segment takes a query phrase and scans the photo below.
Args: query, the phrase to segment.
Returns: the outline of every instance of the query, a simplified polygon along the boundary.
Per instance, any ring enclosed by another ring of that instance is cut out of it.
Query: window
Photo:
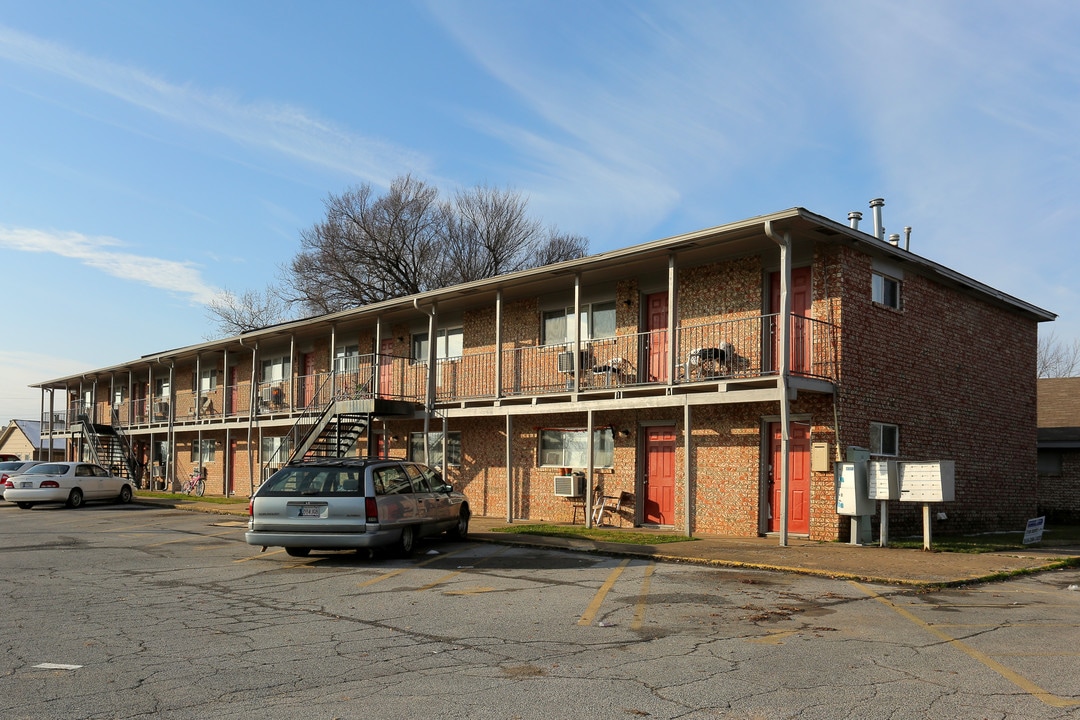
[[[901,305],[900,300],[900,284],[898,280],[878,273],[872,273],[872,302],[880,304],[895,309],[900,309]]]
[[[265,464],[274,464],[281,465],[288,461],[290,452],[290,447],[287,437],[263,437],[261,441],[261,451],[260,455],[261,461]]]
[[[197,391],[201,393],[209,392],[216,389],[218,381],[218,376],[216,368],[201,369]]]
[[[279,357],[268,359],[262,361],[262,382],[278,382],[288,379],[290,374],[290,360],[288,356]]]
[[[459,358],[463,353],[463,328],[444,328],[436,331],[436,360]],[[414,362],[421,363],[427,362],[428,356],[428,333],[416,333],[412,337],[412,358]]]
[[[587,429],[542,429],[540,433],[539,446],[539,465],[543,467],[558,467],[581,468],[587,467]],[[613,468],[614,444],[613,428],[594,429],[593,438],[593,466],[601,468]]]
[[[334,366],[335,373],[354,373],[358,370],[359,364],[359,345],[347,345],[349,346],[340,347],[335,351]]]
[[[583,341],[613,337],[616,333],[616,308],[615,301],[582,305],[577,329]],[[574,313],[573,306],[563,309],[543,312],[542,325],[542,344],[547,345],[567,344],[575,341],[573,317]]]
[[[897,425],[872,422],[870,425],[870,455],[898,456],[898,442],[899,430]]]
[[[1062,452],[1054,450],[1038,450],[1037,459],[1037,471],[1039,475],[1060,477],[1062,473]]]
[[[195,440],[192,442],[190,459],[193,463],[197,462],[202,464],[214,461],[216,449],[216,440],[201,440],[203,441]]]
[[[441,432],[428,432],[428,449],[429,453],[428,464],[435,467],[441,467],[443,445]],[[461,466],[461,432],[448,432],[447,437],[447,464],[451,466]],[[409,442],[408,459],[414,462],[424,463],[424,433],[410,433]]]

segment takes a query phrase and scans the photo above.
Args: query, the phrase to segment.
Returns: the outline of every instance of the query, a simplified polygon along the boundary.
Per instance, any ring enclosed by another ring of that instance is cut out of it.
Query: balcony
[[[583,343],[576,359],[572,347],[565,344],[506,348],[501,351],[501,375],[497,375],[496,351],[470,352],[436,361],[434,372],[436,405],[480,405],[519,399],[558,402],[568,394],[623,397],[628,390],[638,394],[667,393],[675,386],[690,392],[723,383],[727,389],[778,375],[779,315],[772,314],[676,327],[673,347],[667,330],[620,334]],[[403,356],[369,354],[349,357],[335,371],[254,384],[249,381],[197,391],[178,391],[173,395],[123,401],[115,414],[123,427],[152,429],[175,425],[240,422],[253,416],[261,421],[291,422],[298,417],[326,407],[331,400],[356,400],[372,404],[383,400],[422,406],[427,395],[428,365]],[[794,315],[791,319],[789,372],[793,377],[836,382],[838,329],[829,323]],[[74,404],[67,417],[111,415],[108,406]],[[52,414],[61,424],[66,417],[63,412]]]

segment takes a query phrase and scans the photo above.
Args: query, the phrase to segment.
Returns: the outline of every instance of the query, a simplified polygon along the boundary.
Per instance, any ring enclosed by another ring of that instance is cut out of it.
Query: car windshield
[[[318,467],[283,468],[269,478],[257,493],[262,496],[357,496],[362,495],[362,468]]]
[[[43,464],[34,466],[28,469],[25,474],[63,474],[67,471],[68,467],[67,465],[52,463]]]

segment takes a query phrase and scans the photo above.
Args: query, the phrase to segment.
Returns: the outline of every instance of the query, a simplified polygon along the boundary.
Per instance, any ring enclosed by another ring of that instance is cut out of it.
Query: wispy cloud
[[[90,56],[0,25],[0,59],[45,71],[118,99],[171,121],[221,135],[241,145],[257,147],[382,186],[404,170],[425,173],[430,163],[422,154],[387,141],[359,136],[307,110],[293,105],[267,102],[245,102],[227,92],[212,92],[186,84],[175,84],[139,69]]]
[[[178,261],[140,255],[121,251],[123,243],[115,238],[100,236],[94,237],[74,232],[60,232],[21,228],[8,228],[0,226],[0,247],[20,252],[47,253],[79,261],[85,265],[121,279],[132,281],[185,296],[195,303],[206,304],[222,291],[203,281],[198,265],[189,261]]]

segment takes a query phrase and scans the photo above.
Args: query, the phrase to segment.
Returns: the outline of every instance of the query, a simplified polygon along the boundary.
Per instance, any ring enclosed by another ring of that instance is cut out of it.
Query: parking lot
[[[776,572],[731,570],[475,542],[428,541],[408,560],[327,553],[301,558],[245,545],[243,519],[140,506],[94,505],[78,510],[0,507],[0,594],[6,650],[1,672],[0,716],[7,718],[287,718],[456,717],[483,718],[839,718],[1066,718],[1080,711],[1080,570],[1063,570],[1004,582],[932,592]]]

